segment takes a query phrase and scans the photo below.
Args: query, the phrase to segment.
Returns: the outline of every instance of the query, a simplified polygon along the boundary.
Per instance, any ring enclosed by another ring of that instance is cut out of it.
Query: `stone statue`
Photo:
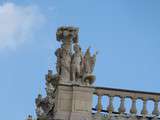
[[[64,42],[61,46],[61,48],[58,48],[55,53],[55,54],[57,57],[57,61],[56,65],[57,75],[60,77],[61,81],[65,82],[69,82],[67,81],[70,80],[70,70],[71,58],[71,54],[70,49],[67,49],[64,44],[65,44]]]
[[[99,52],[95,52],[93,56],[91,56],[90,51],[90,47],[89,47],[86,52],[83,58],[83,62],[84,66],[83,64],[84,68],[84,73],[89,74],[91,74],[93,72],[96,60],[96,56],[98,53]]]
[[[53,86],[52,81],[46,81],[46,91],[47,95],[46,99],[47,99],[49,106],[51,106],[51,108],[54,104],[54,98],[55,86]],[[49,109],[50,109],[50,108],[49,107]]]
[[[51,96],[52,97],[55,89],[51,83],[47,82],[46,85],[47,86],[46,89],[47,96]]]
[[[96,57],[98,53],[97,50],[91,58],[91,74],[93,72],[95,65],[96,61]]]
[[[39,118],[40,116],[44,115],[44,110],[42,108],[41,103],[43,100],[42,96],[43,95],[39,94],[35,101],[36,105],[36,113]]]
[[[57,74],[60,75],[61,73],[61,64],[62,52],[62,48],[58,48],[55,53],[55,54],[57,58],[56,66]]]
[[[42,106],[42,111],[44,109],[47,114],[48,114],[49,111],[53,108],[55,103],[54,104],[55,100],[55,95],[54,97],[55,93],[54,95],[55,91],[56,79],[55,80],[56,76],[54,75],[52,75],[52,71],[50,70],[49,70],[47,75],[46,76],[46,94],[47,94],[46,98],[42,99],[45,100],[41,103],[45,103],[44,102],[49,106],[45,107]]]
[[[61,72],[60,76],[62,81],[65,82],[69,82],[70,78],[70,71],[71,59],[71,55],[69,51],[64,48],[62,50],[61,67]]]
[[[82,59],[82,54],[81,49],[78,44],[75,44],[74,47],[74,52],[76,52],[72,55],[71,70],[71,75],[73,76],[71,76],[73,81],[79,80],[81,73]]]
[[[97,52],[92,56],[91,57],[90,50],[90,46],[87,50],[84,56],[82,54],[81,49],[78,44],[79,40],[78,39],[78,34],[79,30],[78,28],[70,27],[59,27],[56,34],[57,38],[57,41],[61,42],[61,48],[58,48],[55,53],[55,54],[57,57],[57,63],[56,65],[57,73],[60,77],[61,84],[62,83],[71,83],[71,79],[73,81],[81,81],[82,83],[89,79],[91,81],[96,78],[92,75],[93,70],[95,65]],[[72,51],[72,45],[73,47],[73,54]]]
[[[86,74],[90,74],[91,72],[91,63],[90,65],[91,60],[90,49],[90,47],[89,47],[86,52],[83,59],[83,62],[84,66],[83,64],[84,68],[84,73]]]
[[[92,73],[93,72],[96,60],[96,58],[97,52],[93,54],[95,55],[91,56],[90,51],[90,47],[89,47],[86,52],[83,58],[83,77],[82,81],[85,82],[87,82],[87,84],[92,84],[94,82],[95,78],[94,74],[93,76]]]
[[[43,97],[39,94],[37,98],[36,99],[35,104],[36,102],[36,113],[38,117],[46,117],[49,112],[54,108],[54,99],[50,96],[46,95],[48,96],[44,98],[41,98]]]
[[[41,106],[38,106],[36,109],[36,113],[38,117],[40,117],[44,116],[44,111]]]

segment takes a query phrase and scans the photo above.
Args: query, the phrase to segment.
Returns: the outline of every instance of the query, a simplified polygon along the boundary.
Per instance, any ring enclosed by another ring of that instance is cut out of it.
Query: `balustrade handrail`
[[[137,114],[136,101],[137,99],[141,99],[143,102],[143,107],[141,111],[141,115],[144,116],[148,115],[147,105],[147,101],[150,100],[152,100],[154,103],[154,108],[152,112],[152,115],[159,116],[160,113],[158,105],[160,101],[160,93],[152,92],[138,91],[134,90],[120,89],[115,88],[101,87],[94,87],[94,95],[98,96],[97,107],[96,105],[97,113],[104,111],[102,105],[102,96],[108,96],[109,100],[109,104],[105,110],[106,111],[110,114],[110,113],[114,113],[113,98],[115,97],[119,97],[120,99],[120,104],[118,110],[118,111],[121,115],[122,112],[124,114],[126,110],[125,105],[125,98],[130,98],[132,102],[131,108],[130,110],[130,114]]]
[[[147,94],[160,95],[160,93],[156,92],[142,91],[137,90],[125,89],[116,88],[104,87],[95,86],[92,88],[98,89],[111,90],[119,91],[130,92],[140,93]]]
[[[156,92],[140,91],[135,90],[121,89],[114,88],[104,87],[95,87],[97,86],[93,87],[94,89],[94,94],[98,94],[112,96],[117,97],[115,96],[129,98],[144,99],[156,101],[160,101],[160,93]]]

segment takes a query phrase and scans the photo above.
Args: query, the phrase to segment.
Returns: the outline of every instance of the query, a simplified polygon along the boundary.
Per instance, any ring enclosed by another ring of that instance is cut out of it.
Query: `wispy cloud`
[[[44,23],[45,19],[44,15],[39,11],[38,7],[34,6],[20,6],[13,3],[6,3],[0,6],[0,49],[13,49],[17,48],[17,46],[21,45],[21,44],[26,42],[33,34],[32,34],[38,27]]]

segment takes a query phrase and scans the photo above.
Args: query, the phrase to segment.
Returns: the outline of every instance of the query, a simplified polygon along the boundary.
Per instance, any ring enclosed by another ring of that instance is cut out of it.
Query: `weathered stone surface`
[[[56,93],[56,100],[57,100],[55,105],[54,114],[55,114],[54,119],[56,119],[60,118],[66,120],[82,120],[82,118],[87,120],[91,120],[92,106],[92,98],[93,90],[92,88],[77,86],[72,85],[74,86],[59,85],[57,88]]]

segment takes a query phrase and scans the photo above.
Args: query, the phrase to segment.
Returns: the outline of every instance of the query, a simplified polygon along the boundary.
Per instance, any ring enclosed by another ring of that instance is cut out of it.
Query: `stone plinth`
[[[92,101],[93,89],[89,87],[85,87],[73,85],[69,86],[70,85],[59,85],[57,86],[55,102],[54,117],[55,120],[91,120],[92,106]]]

